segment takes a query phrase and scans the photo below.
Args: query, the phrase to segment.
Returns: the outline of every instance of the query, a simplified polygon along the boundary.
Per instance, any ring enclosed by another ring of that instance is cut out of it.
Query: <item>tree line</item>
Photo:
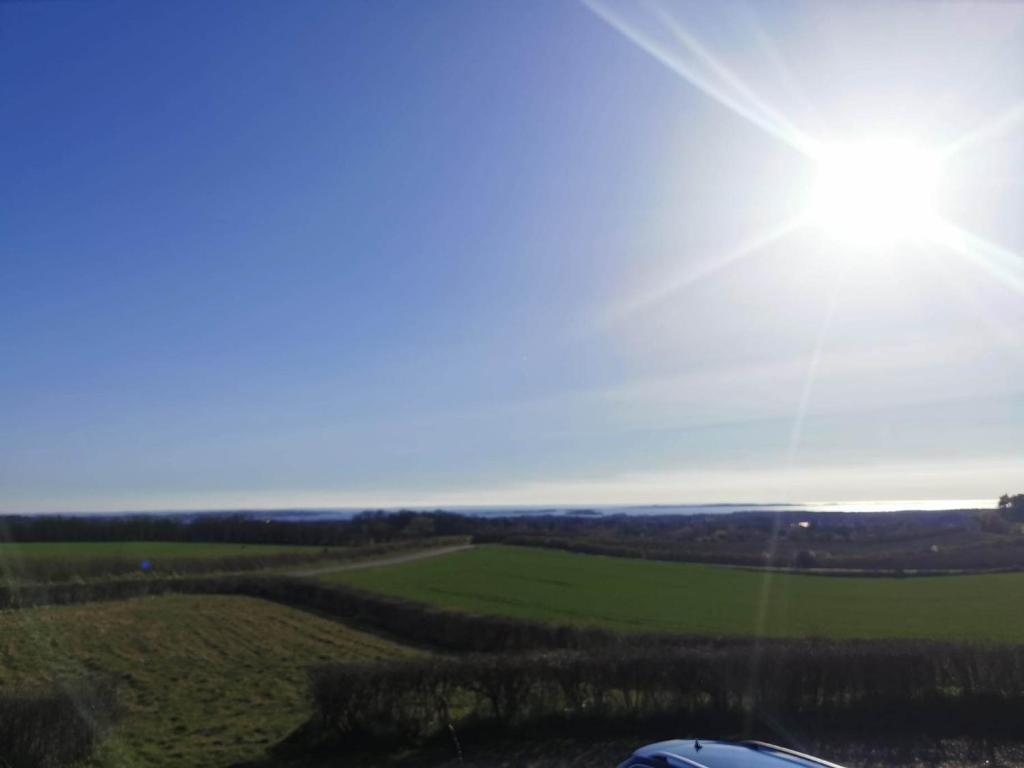
[[[934,533],[946,534],[978,530],[977,513],[970,511],[871,514],[749,511],[724,514],[603,515],[529,514],[488,517],[466,515],[440,510],[426,512],[406,510],[391,512],[370,510],[347,519],[313,520],[259,512],[103,515],[0,515],[0,541],[177,541],[286,544],[320,546],[358,546],[395,540],[439,536],[479,536],[485,538],[537,537],[576,538],[640,548],[655,544],[737,545],[746,542],[760,543],[771,537],[804,545],[911,542]],[[1010,507],[1016,497],[1004,497]]]
[[[153,541],[301,545],[325,547],[362,546],[402,540],[447,536],[470,535],[473,531],[472,518],[445,512],[395,512],[367,511],[345,520],[307,520],[271,519],[256,513],[215,514],[63,515],[0,515],[0,542],[46,542]]]

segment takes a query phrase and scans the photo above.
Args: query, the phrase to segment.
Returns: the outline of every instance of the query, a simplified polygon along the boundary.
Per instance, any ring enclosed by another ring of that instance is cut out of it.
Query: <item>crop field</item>
[[[97,756],[102,768],[146,766],[223,766],[260,757],[265,748],[279,741],[309,716],[307,667],[327,660],[377,660],[415,653],[410,649],[318,616],[272,603],[244,597],[172,595],[103,603],[36,608],[0,614],[0,687],[35,687],[56,679],[93,674],[112,675],[117,680],[125,717]]]
[[[445,556],[396,565],[328,575],[323,578],[452,609],[547,621],[595,625],[626,631],[663,631],[736,636],[853,638],[904,638],[1011,643],[1024,643],[1024,573],[894,578],[821,576],[759,572],[725,567],[616,558],[522,547],[482,546]]]

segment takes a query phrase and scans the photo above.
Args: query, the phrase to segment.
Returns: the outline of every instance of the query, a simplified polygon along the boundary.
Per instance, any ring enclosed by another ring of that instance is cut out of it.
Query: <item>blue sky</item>
[[[1011,4],[645,4],[600,2],[302,2],[16,2],[0,4],[0,260],[0,508],[8,511],[334,505],[587,503],[991,497],[1024,485],[1024,357],[1020,341],[1024,326],[1022,97],[1024,93],[1024,8]],[[816,165],[787,139],[787,125],[824,139],[897,132],[940,147],[974,137],[949,163],[939,202],[944,217],[976,238],[955,243],[905,243],[867,254],[803,228],[746,248],[805,209]]]

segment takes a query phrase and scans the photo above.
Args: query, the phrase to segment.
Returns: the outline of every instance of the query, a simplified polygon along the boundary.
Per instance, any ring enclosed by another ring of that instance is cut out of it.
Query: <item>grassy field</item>
[[[743,636],[857,638],[914,638],[1024,643],[1024,573],[906,578],[835,577],[770,573],[711,566],[613,558],[520,547],[483,546],[443,557],[330,575],[324,578],[455,609],[531,619],[597,625],[619,630],[662,631]]]
[[[242,597],[176,595],[128,600],[115,603],[45,607],[0,614],[0,686],[38,686],[58,677],[97,673],[114,675],[119,682],[119,696],[126,710],[125,719],[101,750],[99,762],[105,768],[145,766],[222,766],[260,756],[264,749],[278,741],[308,717],[306,668],[326,660],[375,660],[413,653],[409,649],[324,618],[276,604]]]

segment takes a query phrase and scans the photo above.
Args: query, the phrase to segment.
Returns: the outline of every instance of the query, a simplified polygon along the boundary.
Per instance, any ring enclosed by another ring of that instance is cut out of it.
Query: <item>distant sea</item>
[[[738,512],[862,512],[878,513],[912,511],[934,511],[988,509],[995,508],[995,499],[918,499],[906,500],[842,501],[795,503],[732,503],[633,505],[598,505],[448,506],[375,508],[359,507],[313,508],[173,510],[142,512],[125,511],[104,513],[67,512],[63,514],[116,515],[146,514],[194,517],[208,515],[242,515],[271,520],[294,521],[317,521],[344,520],[366,511],[396,512],[402,510],[427,511],[443,511],[481,517],[562,516],[569,517],[600,517],[618,515],[638,516],[665,515],[727,514]]]

